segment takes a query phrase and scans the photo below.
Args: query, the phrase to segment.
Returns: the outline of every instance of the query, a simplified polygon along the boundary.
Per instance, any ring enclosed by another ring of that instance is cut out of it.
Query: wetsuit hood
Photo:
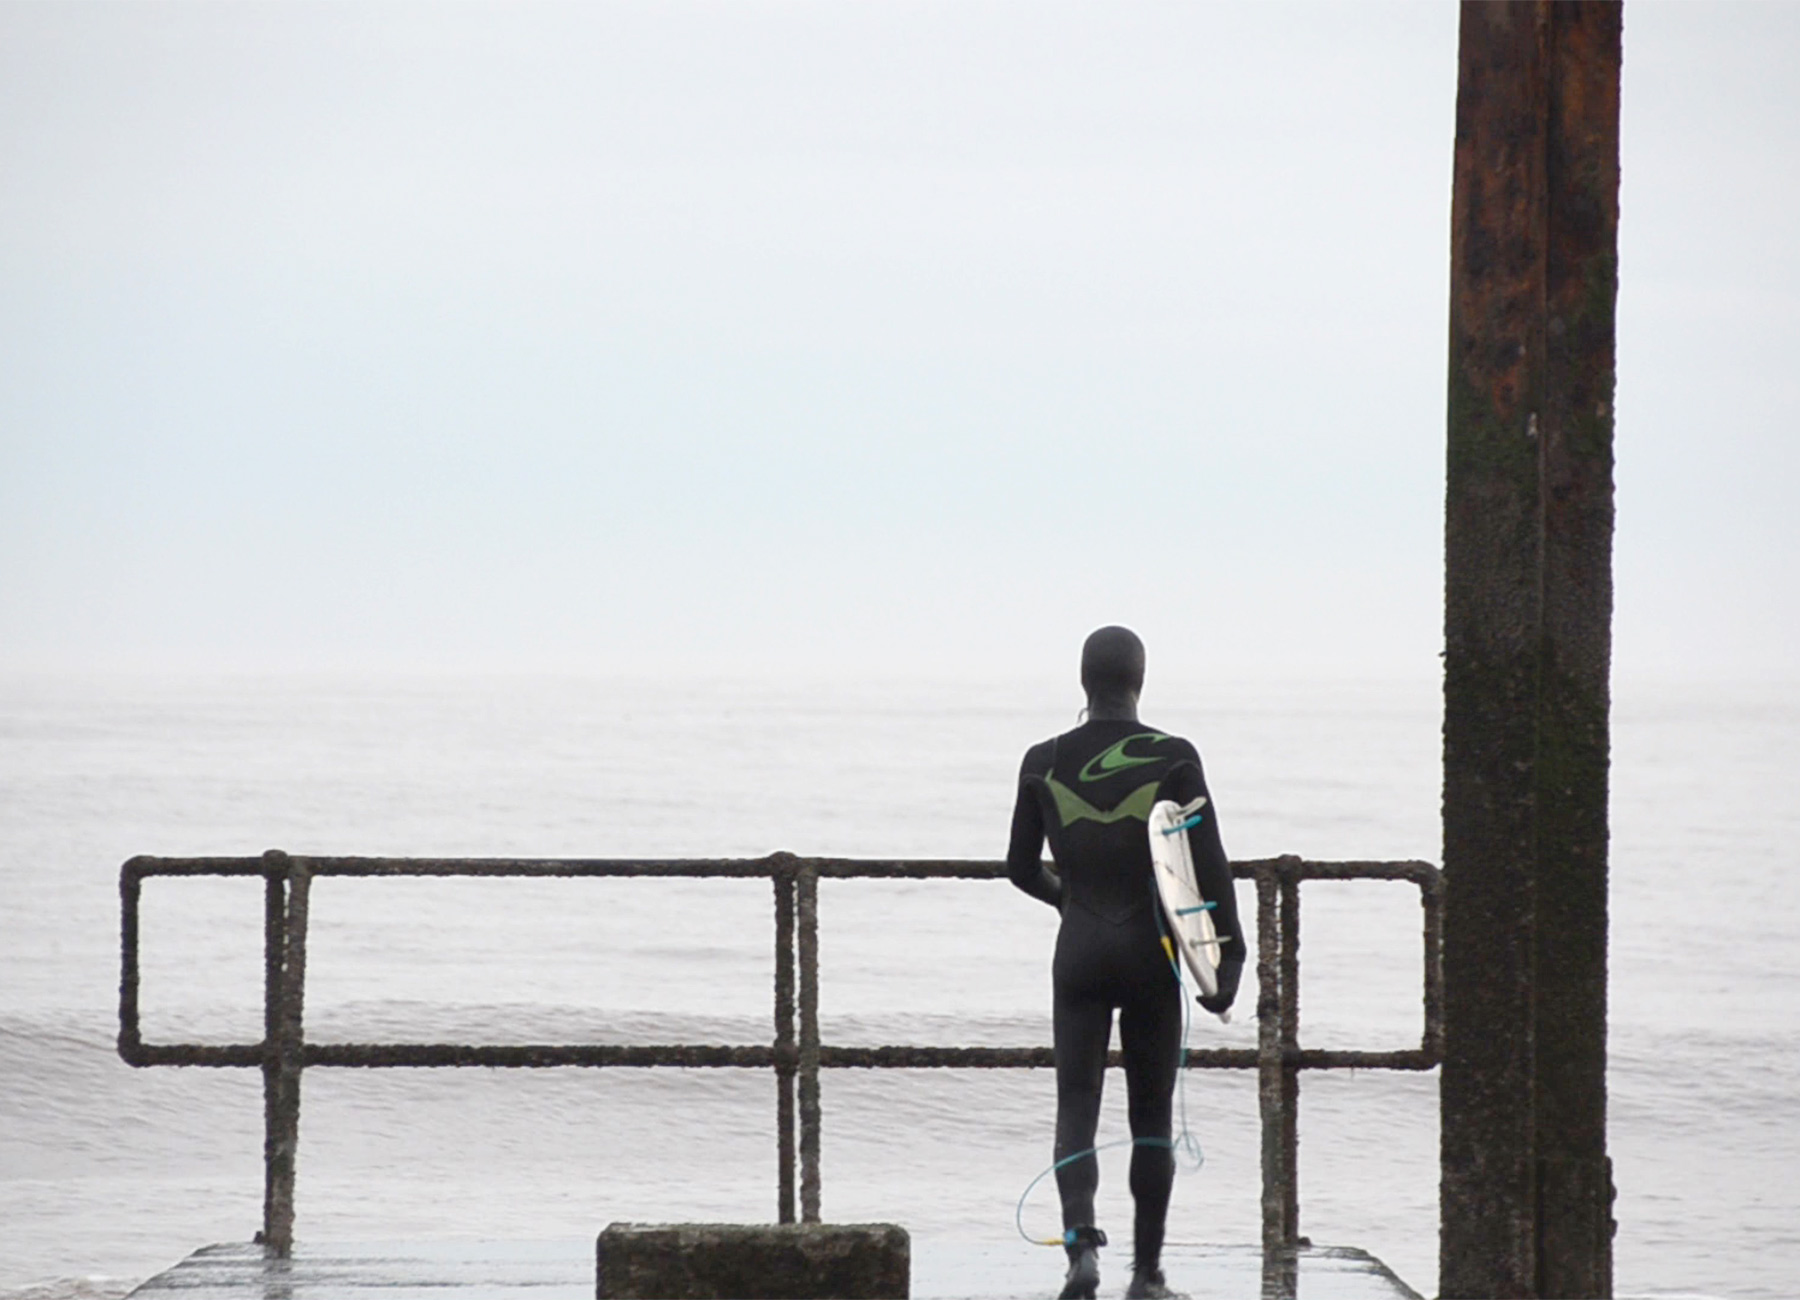
[[[1114,706],[1127,703],[1134,714],[1137,699],[1141,694],[1145,671],[1146,659],[1144,644],[1134,632],[1121,626],[1107,626],[1092,632],[1084,643],[1081,660],[1081,683],[1089,698],[1091,710],[1097,713],[1101,705]]]

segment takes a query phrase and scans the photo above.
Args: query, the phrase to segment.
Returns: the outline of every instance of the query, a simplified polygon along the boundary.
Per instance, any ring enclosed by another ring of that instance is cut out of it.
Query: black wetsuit
[[[1173,1175],[1172,1097],[1180,1056],[1182,1012],[1178,982],[1162,944],[1146,828],[1152,804],[1165,797],[1183,804],[1207,794],[1200,821],[1188,833],[1202,894],[1217,905],[1212,916],[1221,942],[1220,995],[1207,1004],[1222,1008],[1234,996],[1246,953],[1230,873],[1197,751],[1190,742],[1132,721],[1092,721],[1029,750],[1023,761],[1008,854],[1009,877],[1023,891],[1060,909],[1062,918],[1053,962],[1054,1035],[1058,1104],[1055,1153],[1058,1160],[1094,1145],[1114,1008],[1118,1009],[1132,1137],[1164,1140],[1133,1146],[1129,1181],[1135,1204],[1136,1255],[1140,1264],[1154,1266],[1159,1256]],[[1091,1156],[1057,1171],[1065,1229],[1092,1225],[1099,1166]],[[1048,870],[1039,858],[1047,835],[1057,869]]]

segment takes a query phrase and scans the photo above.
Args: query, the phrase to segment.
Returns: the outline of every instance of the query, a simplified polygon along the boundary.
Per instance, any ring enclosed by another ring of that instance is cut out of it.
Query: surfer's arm
[[[1020,774],[1007,856],[1008,877],[1015,886],[1032,897],[1060,909],[1062,898],[1062,885],[1059,874],[1041,860],[1045,837],[1041,805],[1032,785],[1032,755],[1028,752]]]
[[[1188,832],[1190,850],[1202,896],[1214,904],[1212,918],[1216,935],[1221,939],[1218,973],[1219,990],[1216,996],[1200,999],[1204,1008],[1215,1013],[1228,1009],[1235,997],[1247,953],[1237,906],[1235,884],[1223,845],[1217,815],[1196,751],[1190,762],[1183,762],[1169,776],[1166,796],[1184,804],[1198,797],[1206,798],[1202,817]]]

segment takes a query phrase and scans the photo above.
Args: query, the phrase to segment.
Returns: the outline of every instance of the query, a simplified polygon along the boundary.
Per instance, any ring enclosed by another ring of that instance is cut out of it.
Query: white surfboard
[[[1166,799],[1155,803],[1148,818],[1148,835],[1154,876],[1163,909],[1169,940],[1205,996],[1218,993],[1217,969],[1222,955],[1212,918],[1213,903],[1204,898],[1198,884],[1186,830],[1191,818],[1202,814],[1207,802],[1204,796],[1185,806]]]

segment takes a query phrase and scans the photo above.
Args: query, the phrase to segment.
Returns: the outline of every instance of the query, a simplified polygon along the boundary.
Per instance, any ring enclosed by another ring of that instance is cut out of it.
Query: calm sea
[[[248,1239],[260,1220],[261,1081],[255,1071],[130,1070],[116,1058],[117,868],[131,854],[253,854],[269,847],[320,853],[571,856],[820,854],[999,857],[1022,748],[1073,723],[1079,701],[1066,685],[875,683],[790,686],[633,680],[13,680],[0,681],[0,1295],[113,1295],[207,1242]],[[1791,780],[1800,745],[1800,693],[1788,687],[1621,687],[1614,712],[1611,1090],[1621,1294],[1791,1296],[1800,1260],[1800,911],[1792,891],[1800,815]],[[773,1081],[754,1071],[318,1071],[305,1076],[297,1233],[312,1240],[583,1237],[614,1220],[765,1219],[774,1215]],[[314,1039],[758,1042],[770,1037],[771,907],[766,883],[331,881],[314,890],[307,1016]],[[1438,711],[1435,685],[1268,683],[1164,689],[1153,681],[1145,720],[1197,740],[1233,856],[1438,857]],[[1054,914],[1002,884],[837,882],[822,891],[823,1024],[827,1042],[1045,1043]],[[1004,1239],[1021,1189],[1049,1159],[1053,1089],[1044,1072],[853,1073],[824,1080],[825,1217],[896,1220],[927,1236]],[[1308,1074],[1302,1083],[1301,1229],[1315,1241],[1369,1248],[1426,1295],[1435,1290],[1436,1076]],[[1420,967],[1416,891],[1367,883],[1304,890],[1303,1043],[1395,1047],[1417,1039]],[[253,882],[150,882],[145,895],[145,1031],[154,1040],[235,1041],[260,1037],[260,892]],[[1256,1241],[1258,1182],[1255,1092],[1249,1075],[1196,1071],[1186,1084],[1189,1117],[1209,1160],[1177,1182],[1171,1233],[1178,1240]],[[1122,1154],[1103,1168],[1102,1222],[1129,1236]],[[1194,1025],[1194,1042],[1253,1042],[1250,1016]],[[1054,1231],[1057,1211],[1046,1187],[1026,1208],[1028,1226]],[[1113,1083],[1102,1136],[1123,1134],[1122,1087]]]

